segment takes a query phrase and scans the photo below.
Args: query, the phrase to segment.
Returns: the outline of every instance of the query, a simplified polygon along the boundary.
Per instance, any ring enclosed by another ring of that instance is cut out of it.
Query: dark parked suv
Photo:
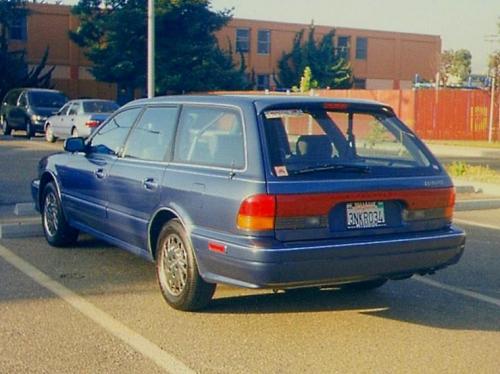
[[[45,237],[52,246],[73,244],[81,230],[156,262],[157,276],[163,296],[170,305],[180,310],[193,310],[205,306],[212,297],[217,283],[253,288],[291,289],[333,286],[366,289],[379,287],[389,279],[404,279],[416,274],[428,274],[457,262],[464,251],[465,233],[452,224],[455,193],[452,182],[443,168],[414,133],[398,120],[391,108],[377,102],[300,97],[244,96],[178,96],[135,101],[118,110],[87,139],[73,138],[66,140],[64,152],[41,159],[39,166],[39,178],[32,183],[33,198],[42,215]]]
[[[60,91],[46,89],[26,88],[20,88],[9,91],[3,99],[0,112],[0,122],[2,125],[4,135],[10,135],[12,130],[25,130],[27,137],[34,136],[36,132],[43,133],[46,119],[58,111],[69,99]]]

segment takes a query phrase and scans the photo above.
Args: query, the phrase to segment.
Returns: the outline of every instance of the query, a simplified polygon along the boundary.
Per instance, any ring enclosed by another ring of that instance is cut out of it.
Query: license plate
[[[386,224],[384,210],[384,202],[355,202],[353,203],[347,203],[346,207],[347,229],[371,228],[383,226]]]

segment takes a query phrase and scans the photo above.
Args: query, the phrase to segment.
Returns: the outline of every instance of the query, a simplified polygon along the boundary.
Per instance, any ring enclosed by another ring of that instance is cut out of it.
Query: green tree
[[[303,41],[305,33],[304,29],[297,33],[294,39],[292,50],[288,53],[284,52],[282,58],[278,61],[279,75],[278,85],[284,87],[291,87],[299,81],[306,67],[310,67],[312,74],[317,82],[319,87],[342,88],[348,88],[352,87],[353,79],[352,71],[349,63],[342,58],[334,42],[335,30],[333,29],[328,33],[322,37],[318,44],[316,40],[314,26],[311,26],[308,31],[307,40]]]
[[[441,83],[445,85],[449,83],[448,82],[452,73],[453,64],[454,60],[454,51],[452,50],[446,50],[441,53],[441,59],[439,72],[440,74]]]
[[[500,50],[497,50],[492,53],[489,56],[488,66],[489,70],[489,76],[491,77],[495,77],[495,82],[497,90],[500,90]],[[500,22],[497,23],[498,29],[498,31],[496,37],[499,42],[500,40]]]
[[[498,50],[490,54],[488,68],[489,66],[489,74],[491,77],[495,77],[495,82],[497,89],[500,89],[500,50]]]
[[[291,88],[295,92],[307,93],[308,92],[313,88],[317,88],[318,84],[317,81],[312,79],[312,74],[311,69],[308,65],[304,70],[303,75],[300,80],[300,82],[299,87],[295,86]]]
[[[244,74],[244,63],[238,68],[233,63],[231,52],[224,52],[219,48],[214,33],[225,25],[231,19],[231,13],[227,10],[218,12],[211,10],[209,0],[156,0],[156,87],[158,93],[176,93],[225,89],[239,89],[245,87]],[[80,24],[78,29],[70,33],[72,40],[85,49],[86,56],[94,63],[91,72],[99,81],[111,82],[130,89],[145,87],[147,62],[146,58],[147,12],[145,0],[80,0],[73,10],[73,14],[79,18]]]
[[[6,1],[4,0],[0,2],[0,100],[11,89],[17,87],[38,87],[51,88],[51,75],[54,68],[46,69],[46,64],[49,52],[47,47],[39,64],[29,70],[24,49],[14,50],[9,47],[9,32],[12,26],[13,20],[26,17],[28,13],[25,0],[14,0]]]
[[[472,57],[471,52],[465,49],[460,49],[455,52],[454,62],[452,72],[453,75],[458,77],[462,83],[468,78],[471,73],[471,67]]]
[[[467,49],[460,49],[456,51],[452,50],[447,50],[442,53],[440,69],[441,79],[445,84],[461,84],[469,77],[471,70],[472,55]]]

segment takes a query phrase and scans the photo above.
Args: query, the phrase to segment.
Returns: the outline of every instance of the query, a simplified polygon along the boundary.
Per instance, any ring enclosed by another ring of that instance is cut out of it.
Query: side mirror
[[[68,152],[74,153],[75,152],[85,152],[87,149],[84,138],[80,137],[75,137],[77,138],[69,138],[65,140],[64,145],[64,150]]]

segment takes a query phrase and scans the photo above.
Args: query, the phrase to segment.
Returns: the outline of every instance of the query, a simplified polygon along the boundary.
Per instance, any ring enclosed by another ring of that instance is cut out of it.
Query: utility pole
[[[495,99],[496,77],[494,76],[492,77],[491,86],[490,109],[489,119],[488,136],[488,142],[492,142],[493,129],[494,113]]]
[[[147,93],[149,99],[155,96],[155,21],[154,0],[148,0],[148,35],[147,68]]]

